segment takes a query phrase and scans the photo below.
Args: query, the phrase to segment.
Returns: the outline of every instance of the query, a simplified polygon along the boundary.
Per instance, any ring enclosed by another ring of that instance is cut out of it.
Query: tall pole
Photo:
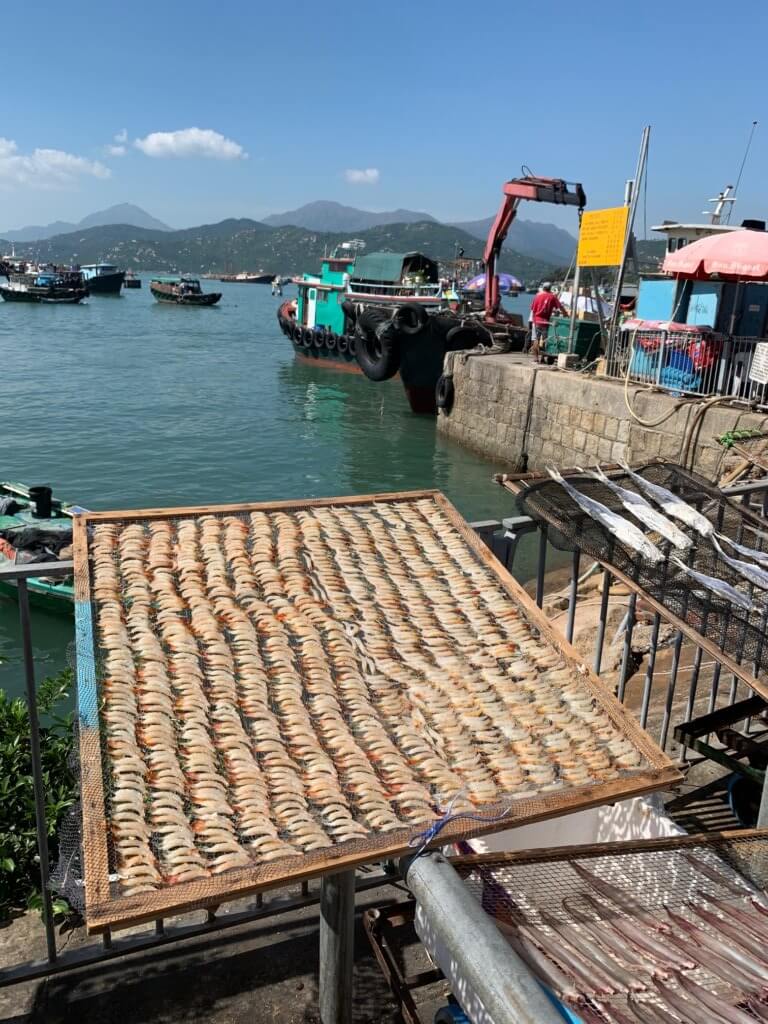
[[[641,185],[646,166],[650,134],[650,126],[646,126],[643,130],[637,166],[627,222],[622,259],[616,278],[614,301],[614,306],[609,329],[609,345],[616,334],[620,310],[619,305],[619,300],[623,284],[626,266],[632,243],[634,223],[638,202],[638,198],[641,193]]]
[[[320,1019],[323,1024],[351,1024],[353,1009],[353,962],[354,942],[355,870],[348,870],[337,874],[324,876],[321,882],[320,909],[319,998]]]

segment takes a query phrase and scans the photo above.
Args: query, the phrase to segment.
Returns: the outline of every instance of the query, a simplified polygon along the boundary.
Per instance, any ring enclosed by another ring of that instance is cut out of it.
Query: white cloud
[[[113,137],[113,143],[104,147],[105,154],[112,157],[122,157],[126,155],[127,149],[125,144],[128,139],[128,132],[125,128],[117,132]]]
[[[344,176],[347,182],[351,184],[360,184],[373,185],[379,182],[380,174],[378,168],[368,168],[364,169],[345,169]]]
[[[11,187],[15,185],[25,185],[43,188],[54,188],[68,186],[81,177],[92,177],[103,179],[110,177],[110,170],[98,161],[94,161],[56,149],[38,148],[27,154],[21,153],[14,141],[0,137],[0,186]]]
[[[223,160],[246,159],[247,155],[241,145],[210,129],[193,128],[169,132],[154,132],[134,141],[134,146],[150,157],[158,158],[175,157],[203,157]]]

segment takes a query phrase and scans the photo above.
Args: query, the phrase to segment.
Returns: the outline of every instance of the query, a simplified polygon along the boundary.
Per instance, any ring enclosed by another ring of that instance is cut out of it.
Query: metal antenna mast
[[[753,120],[746,147],[735,186],[733,197],[735,199],[740,183],[756,129],[759,121]],[[730,218],[733,207],[731,203],[727,213],[726,223],[730,223]]]

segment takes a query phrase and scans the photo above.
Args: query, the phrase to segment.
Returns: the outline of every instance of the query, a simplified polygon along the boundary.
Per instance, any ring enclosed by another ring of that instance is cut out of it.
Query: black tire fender
[[[323,329],[313,328],[315,329],[309,329],[310,345],[319,349],[324,347],[325,343],[325,333]]]
[[[336,348],[339,354],[344,355],[348,353],[349,349],[349,343],[347,337],[344,335],[337,335],[336,338]]]
[[[325,334],[325,344],[326,348],[330,351],[336,351],[337,347],[337,336],[333,331],[328,330]]]
[[[478,344],[484,341],[489,342],[488,332],[481,327],[470,324],[458,324],[449,330],[446,335],[446,342],[451,349],[466,348],[473,348]]]
[[[435,393],[436,407],[448,413],[452,410],[455,394],[452,374],[442,374],[438,380]]]
[[[420,333],[427,325],[429,321],[429,315],[423,307],[415,305],[403,305],[396,308],[392,317],[392,321],[398,331],[408,335],[415,335]]]
[[[363,373],[371,380],[378,382],[387,380],[395,376],[400,366],[400,349],[397,337],[389,330],[391,326],[385,314],[373,309],[366,311],[359,317],[356,328],[356,358]]]

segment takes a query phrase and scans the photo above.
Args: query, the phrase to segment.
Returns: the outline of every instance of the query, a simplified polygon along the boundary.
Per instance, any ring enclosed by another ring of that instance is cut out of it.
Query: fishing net
[[[78,518],[76,525],[77,658],[82,818],[82,859],[74,835],[63,839],[59,884],[85,907],[89,928],[119,925],[241,896],[247,892],[392,856],[440,835],[441,843],[660,786],[677,777],[669,762],[599,683],[563,654],[522,594],[442,496],[428,495],[182,513]]]
[[[516,498],[523,513],[548,526],[548,539],[563,551],[578,548],[587,555],[620,571],[629,581],[741,665],[748,666],[748,675],[761,676],[768,672],[768,645],[765,641],[768,622],[768,596],[723,559],[711,542],[677,520],[675,524],[694,541],[687,552],[678,552],[656,535],[650,535],[667,557],[655,565],[615,538],[605,527],[585,513],[558,482],[548,478],[530,485]],[[703,513],[721,535],[768,555],[768,524],[731,500],[705,479],[676,465],[654,463],[636,471],[650,482],[663,486]],[[578,490],[638,526],[637,520],[623,507],[621,500],[608,486],[588,475],[568,476],[568,481]],[[690,569],[727,583],[752,601],[754,610],[747,613],[699,583],[669,557],[676,554]],[[647,497],[640,486],[627,474],[611,474],[611,479],[623,487]],[[743,562],[746,558],[722,544],[724,551]]]
[[[683,974],[734,1007],[762,989],[758,981],[750,987],[727,958],[723,963],[706,955],[707,945],[666,914],[667,909],[702,931],[738,960],[739,951],[725,929],[744,935],[745,950],[764,963],[764,943],[759,936],[768,929],[768,918],[750,901],[750,893],[764,899],[768,883],[768,831],[749,836],[677,838],[654,841],[608,844],[600,852],[596,848],[538,851],[533,854],[484,855],[454,862],[469,889],[514,944],[519,940],[518,926],[523,925],[526,937],[565,973],[581,995],[584,1020],[633,1021],[637,1019],[628,1003],[628,986],[616,975],[613,994],[575,978],[561,954],[578,951],[587,970],[614,965],[629,971],[636,989],[632,997],[636,1005],[671,1009],[650,974],[655,967],[669,987],[686,997],[686,989],[680,987],[680,972],[665,968],[662,954],[655,958],[632,942],[630,927],[664,942],[672,956],[680,957]],[[710,1019],[701,1003],[691,1004],[692,1019]],[[598,885],[605,882],[626,899],[623,905]],[[698,915],[695,907],[723,921],[722,928]],[[654,923],[669,927],[667,934],[655,931]],[[570,999],[576,1013],[580,1013],[578,1001]],[[729,917],[726,908],[745,918]]]

